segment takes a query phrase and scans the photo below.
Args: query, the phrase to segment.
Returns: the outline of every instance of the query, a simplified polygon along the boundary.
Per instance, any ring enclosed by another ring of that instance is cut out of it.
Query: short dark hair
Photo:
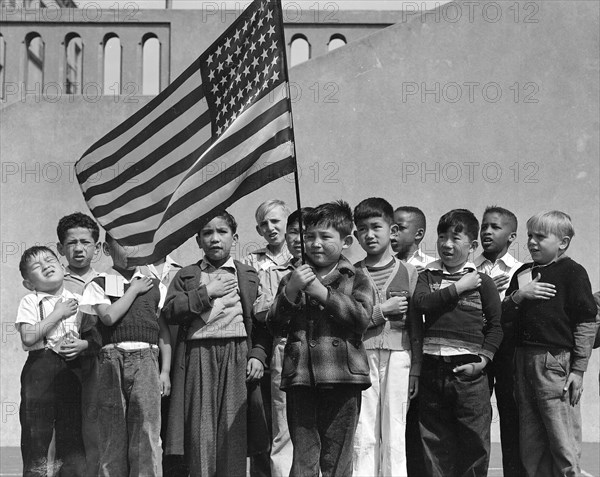
[[[305,215],[304,219],[305,227],[321,225],[334,228],[343,238],[351,234],[353,229],[352,211],[348,203],[342,200],[322,204],[316,207]]]
[[[477,239],[479,231],[479,222],[473,213],[466,209],[453,209],[442,216],[439,221],[437,228],[437,234],[446,233],[450,228],[454,228],[454,231],[459,233],[462,232],[466,234],[472,242]]]
[[[312,207],[302,207],[302,208],[295,211],[291,213],[288,217],[286,225],[286,228],[291,226],[293,224],[299,222],[301,214],[303,218],[303,224],[305,221],[304,216],[305,218],[306,214],[314,210],[314,208]]]
[[[412,214],[417,217],[417,228],[423,228],[424,232],[426,229],[426,219],[425,215],[422,210],[417,207],[413,206],[401,206],[395,209],[394,213],[399,212],[403,212]]]
[[[372,218],[380,217],[390,224],[394,223],[393,215],[394,213],[392,205],[383,198],[374,197],[368,198],[360,202],[354,209],[353,217],[355,225],[361,220]]]
[[[507,209],[494,205],[492,206],[487,206],[484,212],[484,216],[489,213],[496,213],[500,215],[506,219],[511,225],[514,232],[516,232],[518,227],[518,222],[517,218],[514,213]]]
[[[32,246],[24,251],[20,259],[19,268],[21,275],[24,279],[28,279],[27,272],[27,266],[32,259],[43,253],[49,253],[53,255],[57,260],[59,260],[56,254],[53,250],[46,246]]]
[[[201,230],[211,221],[215,218],[220,218],[225,221],[231,230],[234,235],[237,231],[237,223],[234,217],[230,213],[223,209],[222,210],[218,210],[214,213],[200,222],[197,234],[200,234]]]
[[[57,228],[57,235],[59,241],[62,245],[69,230],[75,228],[84,228],[89,229],[95,242],[98,242],[100,233],[99,232],[99,228],[96,222],[89,216],[80,212],[76,212],[60,218]]]

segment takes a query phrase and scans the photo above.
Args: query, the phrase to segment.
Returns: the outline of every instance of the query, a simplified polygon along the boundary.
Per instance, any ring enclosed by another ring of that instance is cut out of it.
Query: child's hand
[[[420,273],[424,271],[425,269],[425,267],[421,265],[417,264],[413,266],[416,268],[416,269],[418,273]]]
[[[463,374],[467,376],[479,376],[483,371],[486,365],[488,364],[489,360],[487,357],[480,355],[481,361],[476,363],[469,363],[455,367],[452,371],[456,374]]]
[[[459,295],[467,291],[477,289],[481,284],[481,278],[476,270],[465,274],[456,282],[455,286]]]
[[[556,292],[556,288],[553,284],[542,282],[540,282],[541,274],[539,274],[530,282],[518,290],[514,295],[515,300],[518,304],[524,299],[538,299],[547,300],[555,296]]]
[[[507,275],[504,274],[493,277],[493,280],[496,286],[499,293],[503,291],[508,288],[509,280],[509,276]]]
[[[575,406],[580,400],[583,390],[583,373],[579,371],[571,371],[566,381],[565,385],[563,389],[563,395],[562,400],[566,399],[568,392],[571,406]]]
[[[66,341],[62,343],[59,349],[59,354],[64,357],[67,362],[74,359],[81,353],[87,349],[89,344],[88,341],[73,337]]]
[[[160,374],[159,379],[161,387],[161,397],[166,397],[170,395],[171,387],[170,377],[168,371],[162,371]]]
[[[145,293],[151,290],[153,286],[152,280],[146,276],[141,277],[137,276],[131,281],[129,289],[131,289],[136,295],[140,295]]]
[[[232,276],[217,275],[216,279],[209,281],[206,285],[207,292],[210,298],[220,298],[232,292],[236,289],[237,285],[236,279]]]
[[[256,381],[261,379],[264,373],[264,367],[260,360],[253,358],[249,358],[247,365],[247,375],[246,382]]]
[[[285,288],[285,294],[290,301],[295,302],[298,294],[317,278],[309,264],[303,264],[292,272],[290,279]]]
[[[409,400],[411,400],[415,398],[418,394],[419,386],[419,377],[417,376],[410,375],[409,378]]]
[[[77,313],[78,306],[78,302],[76,299],[72,298],[63,301],[62,297],[56,304],[53,312],[58,313],[61,317],[61,319],[65,319]]]
[[[408,301],[406,297],[402,296],[392,296],[383,303],[381,305],[381,309],[382,313],[386,316],[391,316],[390,320],[397,320],[402,319],[404,314],[408,311]]]

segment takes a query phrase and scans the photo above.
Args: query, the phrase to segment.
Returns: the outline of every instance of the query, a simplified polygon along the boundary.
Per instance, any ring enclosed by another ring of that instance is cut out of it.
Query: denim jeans
[[[287,389],[287,415],[290,434],[293,445],[293,459],[290,477],[352,477],[353,441],[360,411],[361,399],[361,388],[355,385],[334,385],[327,388],[318,388],[303,386],[292,387]]]
[[[100,462],[99,475],[107,477],[135,477],[140,476],[149,477],[162,475],[160,437],[160,420],[161,390],[159,378],[158,349],[153,348],[131,351],[127,351],[115,348],[102,348],[99,357],[98,398],[99,418],[99,442]]]
[[[491,406],[487,375],[485,373],[474,377],[454,373],[452,364],[428,355],[424,355],[419,384],[419,421],[427,475],[434,477],[486,477],[488,471],[490,448]]]
[[[515,387],[520,419],[520,435],[521,457],[528,477],[564,476],[573,477],[580,475],[576,429],[579,406],[570,406],[568,393],[563,396],[563,389],[570,370],[570,353],[566,351],[554,354],[542,348],[518,347],[515,354]]]

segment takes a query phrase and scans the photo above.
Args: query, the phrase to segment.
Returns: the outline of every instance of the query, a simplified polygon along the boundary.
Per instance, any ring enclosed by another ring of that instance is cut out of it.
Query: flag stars
[[[221,55],[222,50],[222,46],[220,45],[219,45],[216,50],[216,55],[219,56]]]
[[[232,69],[229,73],[230,78],[234,78],[232,77],[236,76],[236,70]]]
[[[212,89],[212,92],[215,96],[218,92],[218,85],[216,84],[215,83]]]
[[[268,54],[267,50],[263,50],[262,54],[261,55],[261,56],[263,60],[263,61],[267,59],[268,55]]]
[[[213,61],[214,54],[210,54],[207,58],[207,64],[210,65]]]
[[[256,44],[254,41],[249,47],[250,52],[254,53],[254,52],[256,48]]]
[[[265,41],[265,35],[263,34],[261,34],[258,40],[258,42],[262,47],[262,43],[266,42]]]
[[[213,81],[214,79],[215,74],[214,70],[210,70],[209,74],[208,76],[209,80]]]
[[[221,84],[225,84],[227,81],[226,75],[222,76],[222,77],[220,81]]]
[[[242,73],[244,76],[248,76],[246,75],[250,74],[250,71],[249,66],[246,65]]]
[[[256,68],[258,66],[259,62],[258,58],[256,57],[255,57],[252,62],[253,69],[254,68]]]
[[[262,28],[264,21],[264,19],[262,18],[260,18],[257,24],[257,25],[258,28]]]
[[[271,66],[276,66],[278,62],[279,58],[276,56],[272,59]]]
[[[224,65],[221,61],[217,66],[217,70],[220,74],[221,73],[224,67]]]
[[[271,45],[269,49],[273,51],[277,49],[277,42],[274,40],[273,40]]]
[[[269,28],[269,29],[267,33],[268,36],[271,37],[271,35],[275,34],[275,29],[273,25],[272,24]]]
[[[231,38],[227,38],[227,41],[226,39],[224,46],[225,44],[225,49],[229,49],[231,45]]]
[[[268,10],[266,15],[266,19],[270,21],[273,17],[272,16],[272,10]]]
[[[279,80],[279,71],[275,71],[272,76],[271,79],[271,81],[275,82]]]
[[[235,56],[237,56],[241,55],[241,46],[238,45],[234,53]]]

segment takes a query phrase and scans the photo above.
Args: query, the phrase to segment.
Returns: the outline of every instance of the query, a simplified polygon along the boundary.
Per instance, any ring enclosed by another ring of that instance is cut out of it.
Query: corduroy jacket
[[[279,326],[287,324],[289,328],[284,354],[281,383],[281,389],[285,390],[294,386],[312,386],[344,384],[354,384],[363,389],[370,387],[369,366],[362,339],[372,313],[372,292],[370,282],[362,270],[356,268],[345,258],[341,257],[337,267],[321,282],[328,290],[328,297],[324,306],[303,293],[299,303],[291,303],[283,291],[291,275],[283,277],[280,290],[267,319],[271,325]]]

